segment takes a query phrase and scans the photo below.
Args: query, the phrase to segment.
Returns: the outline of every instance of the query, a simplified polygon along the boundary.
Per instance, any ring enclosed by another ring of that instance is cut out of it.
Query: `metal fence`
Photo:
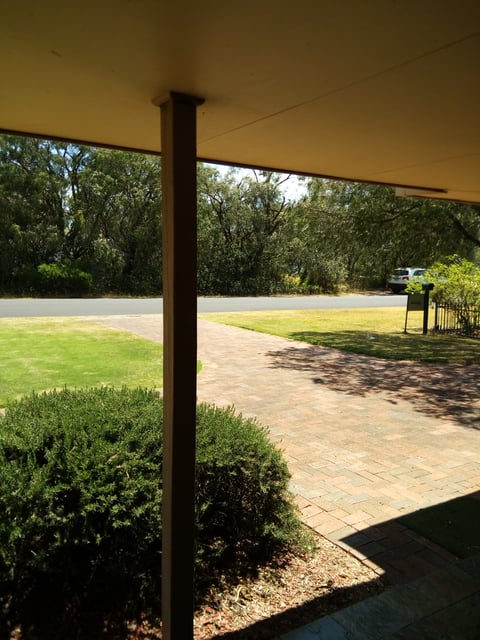
[[[434,331],[441,333],[450,333],[468,337],[480,338],[480,307],[471,307],[440,304],[435,304],[435,312]]]

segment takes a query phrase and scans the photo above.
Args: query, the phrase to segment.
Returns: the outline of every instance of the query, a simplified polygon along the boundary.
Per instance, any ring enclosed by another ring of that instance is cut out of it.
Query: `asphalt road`
[[[163,300],[159,298],[137,298],[61,299],[23,299],[0,299],[0,317],[96,316],[160,314],[163,310]],[[205,298],[198,298],[198,309],[199,313],[258,310],[328,309],[343,308],[394,307],[406,307],[406,295],[393,295],[387,294],[373,294],[338,296],[298,296],[274,297]]]

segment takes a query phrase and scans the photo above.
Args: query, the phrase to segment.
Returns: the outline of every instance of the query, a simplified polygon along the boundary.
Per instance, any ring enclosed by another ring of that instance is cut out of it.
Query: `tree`
[[[480,205],[469,205],[461,203],[446,203],[445,209],[445,213],[451,222],[454,228],[469,242],[476,247],[480,247]]]
[[[386,186],[328,180],[311,179],[308,184],[308,192],[302,203],[304,211],[295,234],[301,238],[300,247],[301,269],[304,280],[319,283],[317,273],[336,265],[337,280],[346,279],[348,283],[358,286],[383,286],[389,273],[396,267],[404,265],[428,266],[435,261],[456,251],[468,256],[472,251],[472,243],[451,221],[452,212],[460,213],[458,206],[438,201],[397,198],[393,189]]]
[[[395,197],[393,189],[383,186],[333,180],[305,179],[307,193],[299,199],[285,195],[290,176],[275,173],[232,169],[222,172],[213,166],[198,164],[198,293],[230,295],[338,291],[342,286],[383,288],[389,273],[398,266],[415,265],[426,267],[454,253],[471,260],[480,246],[480,206]],[[161,160],[157,157],[38,139],[4,136],[0,138],[0,291],[14,293],[122,293],[158,295],[162,290]]]
[[[28,279],[41,263],[53,261],[59,257],[59,249],[65,229],[62,213],[64,200],[67,192],[67,184],[61,170],[62,158],[52,151],[53,145],[46,141],[10,136],[0,137],[0,288],[10,289]]]
[[[160,294],[162,290],[162,231],[161,200],[161,166],[158,158],[142,154],[96,149],[91,152],[89,162],[81,175],[71,211],[71,250],[78,257],[82,256],[89,266],[99,291],[113,291],[143,294]]]
[[[292,205],[282,191],[282,186],[289,177],[262,171],[254,171],[248,175],[242,175],[233,168],[223,177],[217,169],[205,166],[199,168],[198,181],[198,255],[199,293],[232,295],[272,293],[278,289],[284,272],[283,263],[284,249],[281,232],[292,211]]]
[[[161,172],[159,159],[146,155],[91,148],[79,145],[11,136],[0,137],[0,290],[13,292],[72,293],[74,283],[85,285],[91,281],[96,293],[115,292],[161,293]]]

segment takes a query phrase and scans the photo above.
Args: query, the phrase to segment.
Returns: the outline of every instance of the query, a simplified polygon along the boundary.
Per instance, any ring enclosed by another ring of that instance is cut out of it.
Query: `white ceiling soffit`
[[[480,203],[480,2],[476,0],[301,0],[243,0],[239,2],[184,0],[85,0],[75,4],[64,0],[4,0],[0,12],[0,129],[154,152],[161,151],[159,111],[152,101],[174,90],[206,99],[198,111],[198,156],[202,159],[425,189],[437,196]]]

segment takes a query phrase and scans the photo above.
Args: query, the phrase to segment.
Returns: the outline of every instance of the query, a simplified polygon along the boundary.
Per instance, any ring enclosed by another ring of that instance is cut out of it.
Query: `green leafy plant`
[[[447,262],[434,264],[431,268],[427,270],[425,277],[434,284],[434,288],[432,296],[435,301],[453,305],[468,306],[480,306],[480,268],[470,261],[455,255],[449,258]]]
[[[470,261],[457,255],[453,255],[445,262],[438,262],[425,272],[425,280],[433,284],[432,300],[439,305],[446,307],[456,320],[454,324],[462,335],[473,336],[477,334],[480,311],[480,268]],[[417,283],[410,283],[407,287],[407,293],[423,292],[421,284]]]
[[[292,507],[292,498],[287,489],[290,476],[287,466],[280,451],[269,442],[267,430],[255,421],[235,414],[232,409],[220,409],[207,405],[200,405],[198,409],[197,456],[197,510],[198,514],[197,557],[200,569],[197,573],[200,580],[226,570],[235,573],[247,571],[255,567],[256,563],[270,559],[299,535],[299,522],[295,511]]]
[[[37,284],[38,288],[42,293],[66,295],[80,295],[87,294],[91,288],[93,279],[91,274],[84,271],[74,264],[71,260],[66,259],[59,263],[45,264],[40,264],[37,268],[39,276]]]
[[[0,424],[0,507],[3,515],[0,527],[0,595],[9,617],[26,628],[40,626],[37,632],[42,635],[41,620],[46,609],[50,619],[56,619],[59,631],[67,633],[69,622],[76,623],[87,614],[93,618],[100,617],[107,611],[124,610],[130,597],[143,605],[156,585],[154,575],[160,572],[161,490],[160,480],[162,407],[155,394],[139,390],[118,392],[106,388],[82,392],[65,391],[31,396],[11,406]]]
[[[87,390],[54,392],[29,396],[11,405],[0,420],[0,607],[4,635],[16,626],[36,638],[100,638],[102,628],[112,628],[140,615],[157,619],[161,603],[162,474],[162,401],[158,394],[144,390],[99,388]],[[202,405],[198,409],[197,515],[196,561],[199,599],[217,578],[233,580],[297,545],[302,530],[287,488],[289,473],[280,452],[269,442],[265,428],[230,411]]]
[[[435,302],[456,306],[480,306],[480,268],[470,261],[457,255],[451,255],[446,262],[437,262],[424,273],[424,281],[434,285],[431,297]],[[422,281],[410,281],[406,289],[407,293],[423,293]]]

